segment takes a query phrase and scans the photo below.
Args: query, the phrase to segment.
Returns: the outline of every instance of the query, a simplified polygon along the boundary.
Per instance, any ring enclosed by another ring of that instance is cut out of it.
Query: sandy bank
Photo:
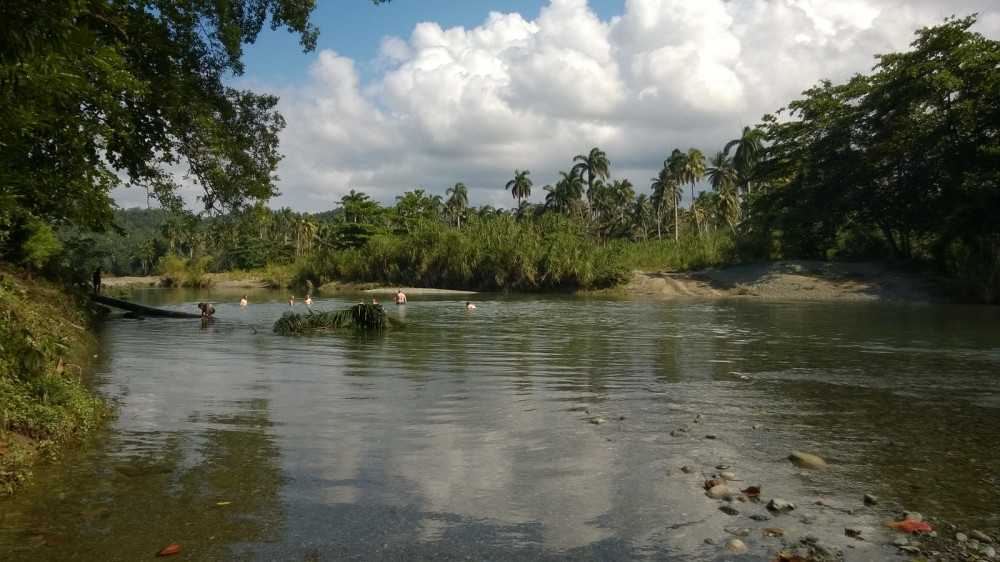
[[[631,295],[655,298],[693,298],[752,297],[787,300],[882,300],[924,302],[941,302],[949,300],[949,280],[924,272],[899,271],[880,263],[841,263],[814,261],[785,261],[750,264],[693,271],[636,271],[630,283],[616,291]],[[320,292],[353,289],[373,294],[392,295],[401,288],[406,295],[438,294],[471,295],[477,292],[429,288],[388,286],[377,288],[362,288],[350,285],[331,285],[320,288]],[[109,287],[140,288],[160,285],[161,278],[156,276],[143,277],[107,277],[103,283]],[[213,288],[257,288],[267,286],[258,279],[229,280],[222,274],[214,274]]]
[[[924,302],[948,301],[948,279],[925,272],[902,272],[879,263],[839,263],[815,261],[786,261],[743,265],[686,272],[656,271],[635,273],[633,279],[624,290],[627,294],[648,296],[655,298],[699,297],[703,298],[743,296],[787,300],[882,300]]]

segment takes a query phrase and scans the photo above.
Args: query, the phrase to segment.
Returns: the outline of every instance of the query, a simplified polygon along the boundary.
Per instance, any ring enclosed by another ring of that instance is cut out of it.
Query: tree
[[[610,163],[605,152],[601,151],[598,147],[594,147],[588,155],[578,155],[573,158],[573,161],[578,163],[574,165],[571,171],[577,171],[581,177],[586,173],[586,177],[588,186],[587,195],[588,201],[592,199],[594,188],[594,183],[596,179],[605,180],[610,177],[609,171]]]
[[[549,192],[545,199],[545,210],[552,210],[568,216],[575,214],[582,206],[583,180],[577,169],[573,168],[569,173],[561,171],[559,173],[562,177],[554,187],[547,185],[543,189]]]
[[[230,211],[276,195],[274,171],[278,162],[277,135],[285,123],[274,110],[278,98],[226,87],[227,76],[242,74],[242,45],[254,42],[265,23],[298,33],[304,50],[314,49],[318,30],[308,21],[315,4],[310,0],[233,0],[227,3],[155,0],[139,3],[121,1],[60,3],[11,0],[2,4],[5,44],[0,50],[0,119],[5,125],[0,135],[4,153],[0,166],[0,184],[5,185],[0,224],[9,224],[15,214],[28,214],[51,222],[75,224],[89,230],[102,230],[111,224],[109,190],[123,184],[147,189],[151,196],[172,209],[182,207],[178,189],[193,183],[203,190],[199,198],[205,210]],[[170,166],[184,164],[189,174],[175,179]]]
[[[646,194],[642,193],[637,195],[633,204],[630,209],[630,215],[633,222],[638,228],[641,234],[641,239],[645,240],[648,239],[648,225],[654,218],[654,212],[653,205]]]
[[[631,204],[636,195],[633,185],[627,178],[623,180],[615,180],[612,185],[612,190],[616,204],[621,214],[621,222],[625,223],[625,213]]]
[[[657,239],[661,238],[661,229],[664,206],[668,204],[672,206],[674,210],[675,240],[679,238],[679,233],[677,229],[679,201],[681,187],[677,180],[676,174],[669,168],[669,158],[664,164],[657,176],[651,179],[651,185],[652,193],[651,202],[655,212],[657,228]],[[680,154],[679,150],[673,151]]]
[[[729,141],[724,147],[724,152],[727,156],[734,147],[733,164],[736,177],[736,184],[747,193],[751,192],[753,176],[756,166],[764,151],[763,144],[764,133],[761,129],[744,126],[740,138]]]
[[[692,207],[694,206],[696,199],[694,193],[694,188],[697,182],[705,177],[706,168],[704,155],[697,148],[689,148],[684,163],[684,183],[689,183],[691,187]]]
[[[374,201],[366,194],[362,192],[357,192],[352,189],[349,194],[341,198],[340,204],[344,209],[344,222],[367,223],[373,222],[378,213],[379,209],[378,204]]]
[[[672,184],[663,188],[669,187],[675,192],[671,194],[663,194],[669,197],[674,211],[674,236],[675,240],[679,240],[679,222],[680,190],[687,180],[688,176],[688,155],[675,148],[670,155],[664,162],[664,169],[670,177]]]
[[[717,214],[725,220],[731,230],[735,235],[735,225],[739,218],[739,200],[736,186],[737,178],[736,169],[731,158],[723,151],[719,151],[709,161],[709,165],[705,172],[714,193],[719,196],[713,201]]]
[[[452,188],[446,189],[446,195],[450,196],[445,205],[448,214],[455,219],[457,228],[461,229],[461,220],[468,206],[468,189],[463,183],[459,182]]]
[[[522,199],[530,196],[532,184],[532,180],[526,176],[530,174],[529,170],[520,171],[515,169],[515,177],[506,184],[505,189],[511,190],[512,196],[518,200],[518,207],[521,206]]]
[[[942,25],[919,30],[909,52],[880,55],[872,76],[857,75],[840,86],[824,81],[787,106],[788,117],[765,116],[763,127],[769,146],[753,177],[766,182],[753,201],[752,225],[758,232],[781,232],[782,253],[802,257],[822,257],[838,247],[847,236],[880,236],[889,255],[900,258],[928,257],[955,268],[956,273],[979,267],[973,264],[996,263],[977,275],[986,284],[1000,272],[995,256],[1000,244],[1000,227],[994,217],[1000,212],[1000,98],[1000,43],[969,31],[976,17],[946,19]]]

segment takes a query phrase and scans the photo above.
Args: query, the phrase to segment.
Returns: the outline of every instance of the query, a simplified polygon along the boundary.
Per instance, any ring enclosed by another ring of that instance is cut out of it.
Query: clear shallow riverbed
[[[271,333],[271,324],[288,309],[287,294],[255,290],[246,309],[235,304],[244,290],[201,292],[148,289],[133,292],[137,303],[194,311],[199,300],[214,300],[218,317],[206,326],[196,319],[110,319],[103,328],[105,351],[97,366],[96,389],[121,406],[112,430],[61,466],[39,468],[34,488],[0,503],[0,560],[132,560],[148,558],[170,543],[180,544],[186,557],[197,560],[476,559],[725,560],[726,528],[749,528],[750,559],[766,559],[804,535],[816,536],[851,560],[879,560],[894,554],[884,511],[862,507],[863,493],[972,528],[1000,528],[1000,352],[997,308],[909,304],[727,300],[656,301],[558,296],[476,296],[477,310],[465,310],[463,297],[412,295],[408,305],[388,308],[408,326],[382,334],[331,334],[290,338]],[[738,476],[733,488],[760,485],[764,501],[776,496],[798,504],[797,511],[764,522],[750,518],[769,514],[762,503],[734,502],[735,516],[704,495],[701,482],[723,464]],[[820,472],[795,468],[784,458],[796,449],[818,454],[830,463]],[[359,295],[314,298],[318,311],[356,304]],[[860,528],[865,541],[844,537],[844,526]],[[763,527],[782,528],[786,537],[763,537]]]

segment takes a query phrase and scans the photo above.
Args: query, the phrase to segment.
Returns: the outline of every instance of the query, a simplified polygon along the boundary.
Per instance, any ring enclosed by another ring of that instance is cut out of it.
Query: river
[[[805,535],[816,536],[848,560],[879,560],[895,552],[886,517],[895,504],[971,528],[996,531],[1000,522],[1000,346],[997,307],[865,302],[784,302],[743,299],[650,301],[645,299],[574,296],[474,295],[477,309],[466,310],[463,296],[411,295],[407,306],[387,306],[406,326],[383,333],[342,332],[301,337],[272,334],[272,323],[289,309],[288,294],[255,289],[246,308],[237,305],[241,292],[144,289],[132,293],[142,304],[192,311],[201,299],[216,302],[215,320],[109,318],[101,328],[104,353],[95,360],[94,388],[119,408],[110,429],[57,463],[37,467],[34,486],[0,503],[0,560],[139,560],[175,542],[186,560],[602,559],[722,560],[734,528],[748,528],[749,559],[767,559]],[[723,469],[736,474],[732,489],[761,486],[761,500],[779,497],[799,506],[789,515],[775,515],[737,493],[727,513],[704,493],[702,483]],[[828,461],[825,470],[800,469],[786,460],[792,450],[813,453]],[[334,310],[357,303],[357,293],[315,297],[314,310]],[[784,529],[785,537],[763,537],[764,527]],[[864,540],[844,536],[845,525],[859,529]],[[865,508],[863,494],[879,497],[878,507]]]

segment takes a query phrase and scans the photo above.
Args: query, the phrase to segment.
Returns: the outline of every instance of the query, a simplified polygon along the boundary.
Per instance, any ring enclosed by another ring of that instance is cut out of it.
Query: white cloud
[[[534,184],[531,200],[541,201],[544,187],[572,166],[572,157],[598,146],[609,155],[613,179],[629,178],[642,193],[672,148],[697,147],[709,156],[764,114],[778,109],[824,78],[842,82],[853,73],[871,71],[874,54],[906,50],[917,28],[939,24],[949,14],[965,15],[984,8],[977,0],[955,0],[943,14],[935,2],[857,0],[826,2],[819,0],[627,0],[623,15],[601,22],[582,0],[552,0],[532,22],[517,14],[492,13],[479,27],[443,29],[433,22],[416,25],[409,39],[385,38],[376,62],[386,71],[372,83],[361,85],[355,62],[330,51],[320,52],[311,68],[308,86],[278,92],[288,125],[282,136],[281,195],[273,204],[311,213],[331,209],[353,188],[386,205],[412,188],[439,195],[459,181],[467,184],[472,205],[514,206],[514,199],[503,187],[516,169],[530,169]],[[976,29],[991,38],[998,37],[1000,17],[985,15]]]

